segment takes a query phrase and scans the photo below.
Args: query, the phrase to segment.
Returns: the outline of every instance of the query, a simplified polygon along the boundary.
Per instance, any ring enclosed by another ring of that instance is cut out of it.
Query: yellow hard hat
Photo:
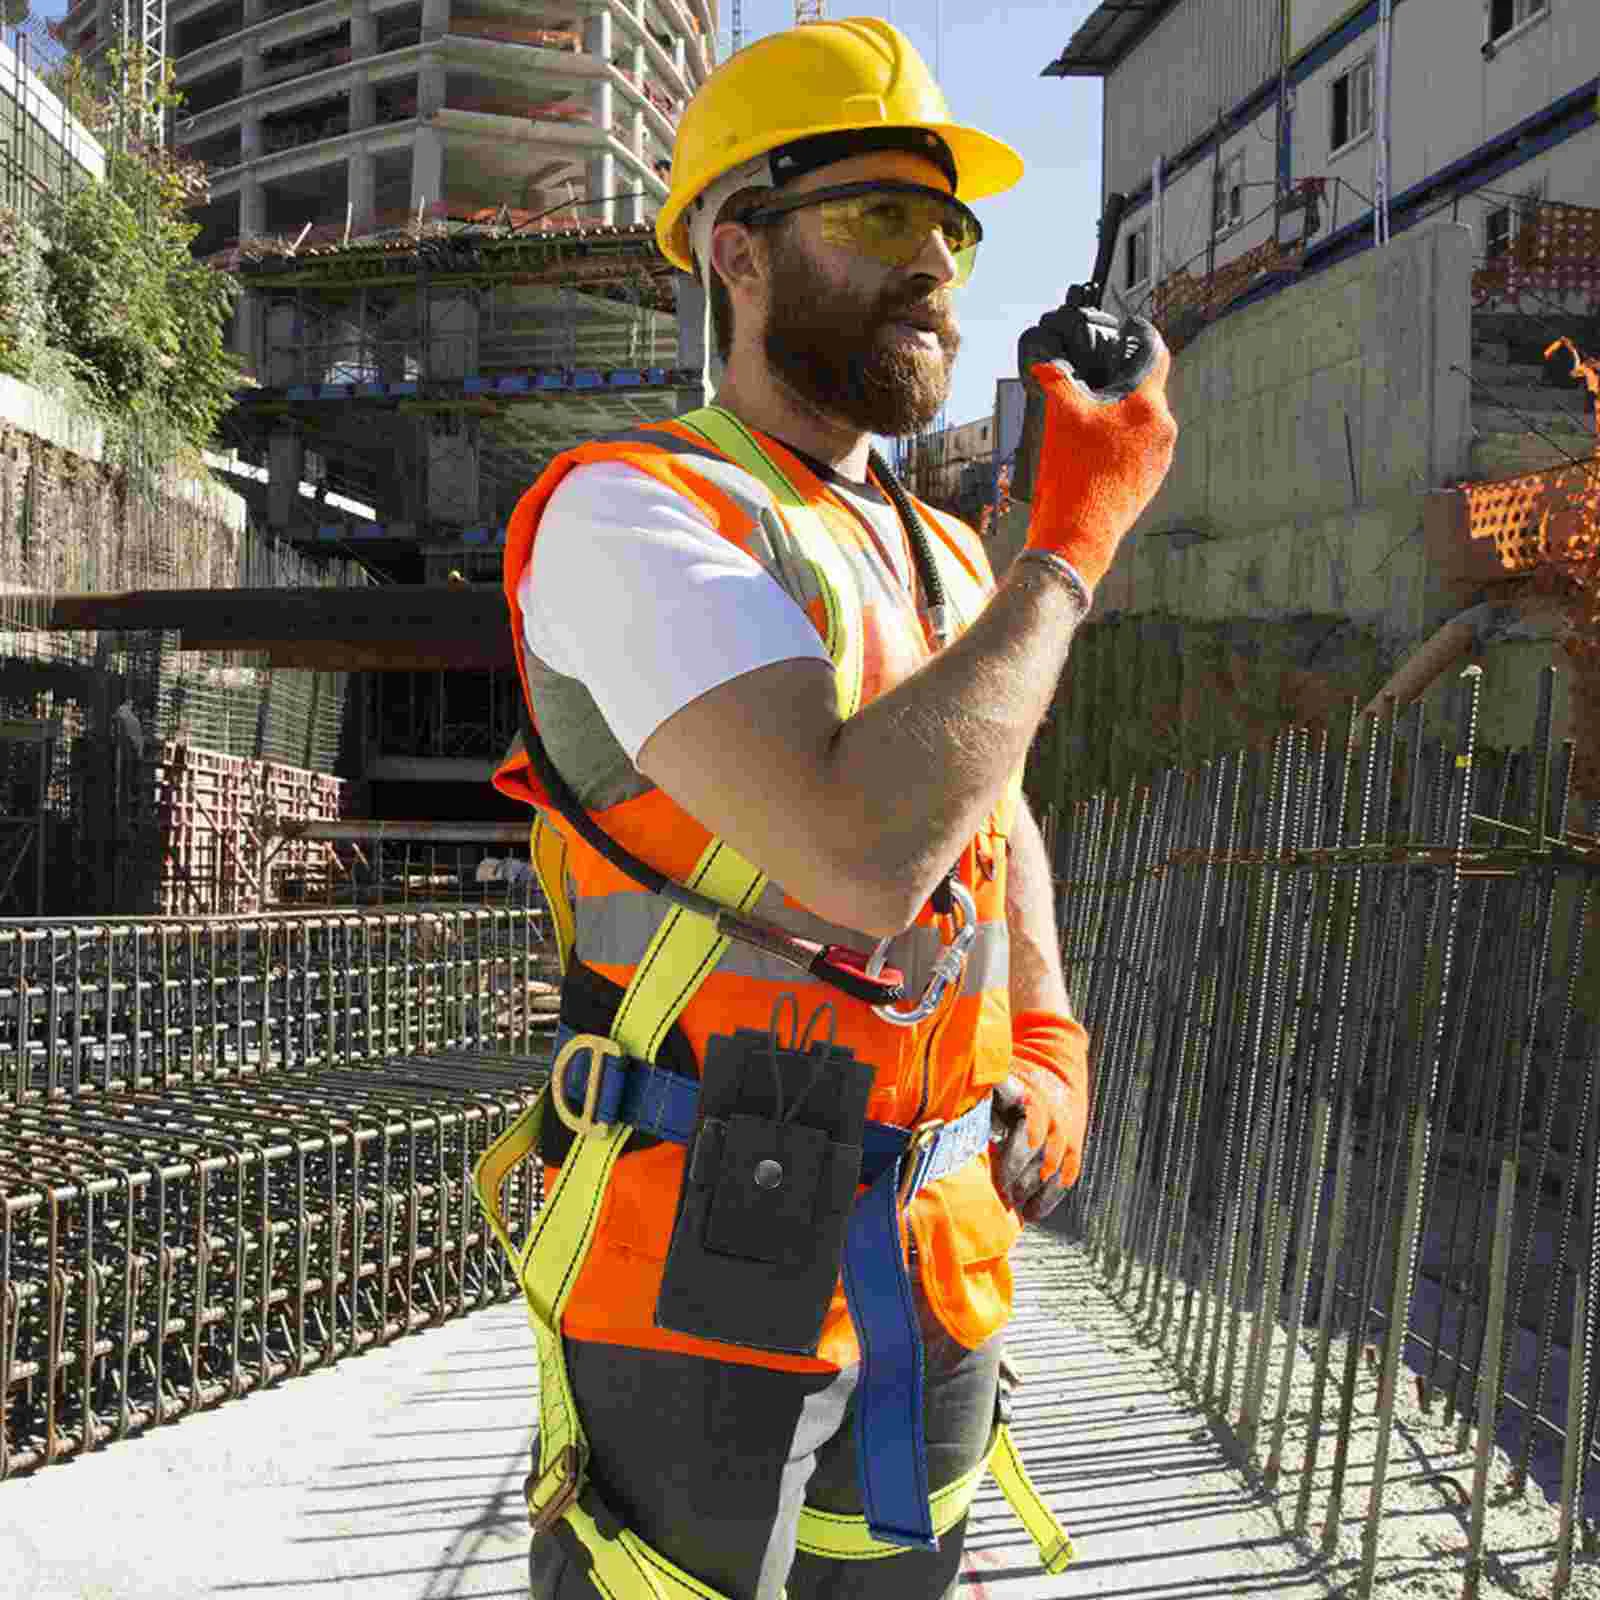
[[[733,55],[710,75],[685,108],[675,138],[669,197],[655,222],[659,247],[674,265],[692,274],[688,214],[693,202],[723,175],[780,147],[818,135],[896,128],[928,131],[939,137],[955,162],[957,197],[968,203],[1009,189],[1022,177],[1023,161],[1012,147],[973,128],[953,123],[943,94],[914,47],[894,25],[875,17],[812,22],[760,39]]]

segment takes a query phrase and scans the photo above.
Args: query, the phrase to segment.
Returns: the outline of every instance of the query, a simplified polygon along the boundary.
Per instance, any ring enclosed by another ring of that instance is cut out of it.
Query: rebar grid
[[[1191,1385],[1229,1420],[1271,1491],[1295,1476],[1294,1522],[1330,1554],[1338,1546],[1354,1436],[1376,1410],[1357,1595],[1374,1585],[1391,1440],[1408,1419],[1402,1387],[1425,1415],[1440,1402],[1475,1454],[1463,1571],[1469,1600],[1487,1561],[1486,1507],[1538,1476],[1561,1506],[1556,1595],[1569,1585],[1575,1542],[1595,1554],[1594,1525],[1583,1517],[1586,1467],[1600,1453],[1594,1392],[1600,1031],[1595,913],[1600,901],[1600,803],[1583,815],[1572,793],[1573,747],[1552,742],[1553,671],[1546,674],[1528,749],[1478,751],[1481,674],[1471,667],[1455,687],[1449,736],[1433,737],[1421,705],[1351,720],[1344,739],[1286,729],[1267,750],[1233,756],[1120,797],[1086,800],[1055,829],[1065,967],[1093,1037],[1094,1085],[1086,1171],[1069,1204],[1099,1269]]]
[[[353,1067],[384,1058],[451,1049],[528,1052],[553,1003],[554,953],[546,944],[543,911],[530,905],[463,905],[185,919],[0,921],[0,1103],[91,1091],[126,1092],[332,1066]]]
[[[311,1370],[519,1292],[514,1273],[484,1223],[469,1186],[476,1159],[542,1087],[547,1070],[528,1056],[449,1053],[271,1073],[247,1082],[197,1082],[153,1091],[30,1100],[0,1107],[0,1479],[22,1474]],[[514,1173],[506,1191],[509,1214],[526,1232],[541,1198],[537,1162]]]

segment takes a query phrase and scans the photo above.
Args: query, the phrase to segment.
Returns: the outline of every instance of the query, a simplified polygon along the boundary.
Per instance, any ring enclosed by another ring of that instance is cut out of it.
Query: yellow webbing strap
[[[1001,1427],[988,1464],[1012,1509],[1036,1544],[1044,1570],[1051,1575],[1062,1573],[1076,1557],[1073,1541],[1051,1511],[1026,1473],[1009,1429]]]
[[[1046,1573],[1059,1574],[1076,1558],[1073,1543],[1025,1473],[1008,1426],[997,1424],[986,1456],[963,1476],[930,1495],[930,1509],[934,1534],[942,1536],[966,1516],[983,1476],[992,1471],[1013,1510],[1036,1543]],[[798,1549],[814,1556],[841,1561],[862,1561],[889,1558],[902,1553],[902,1547],[874,1540],[869,1531],[866,1518],[822,1511],[806,1505],[800,1515]]]
[[[510,1170],[536,1151],[549,1088],[482,1156],[473,1176],[477,1197],[501,1245],[517,1264],[538,1349],[540,1410],[539,1461],[528,1490],[529,1512],[536,1515],[585,1476],[588,1452],[566,1368],[559,1329],[564,1307],[591,1245],[611,1172],[632,1130],[625,1123],[573,1142],[526,1246],[520,1250],[509,1237],[499,1199]],[[612,1025],[611,1036],[630,1056],[650,1060],[700,983],[726,950],[727,940],[707,919],[673,906],[663,920],[639,964]],[[577,1500],[571,1500],[562,1514],[593,1560],[589,1576],[606,1596],[629,1600],[721,1600],[717,1593],[674,1566],[626,1530],[607,1538]],[[721,841],[712,840],[687,883],[721,904],[747,911],[765,888],[766,876]]]

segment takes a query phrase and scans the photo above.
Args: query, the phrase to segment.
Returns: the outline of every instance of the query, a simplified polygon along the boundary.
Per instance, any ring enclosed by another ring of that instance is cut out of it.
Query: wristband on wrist
[[[1091,591],[1082,576],[1072,564],[1056,552],[1032,545],[1023,549],[1015,559],[1019,561],[1036,561],[1058,575],[1073,591],[1078,603],[1080,616],[1088,614],[1092,604]]]

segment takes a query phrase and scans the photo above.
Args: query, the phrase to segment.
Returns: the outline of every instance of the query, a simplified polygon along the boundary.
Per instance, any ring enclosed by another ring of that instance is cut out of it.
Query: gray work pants
[[[860,1514],[854,1423],[858,1368],[822,1375],[799,1374],[595,1343],[566,1341],[566,1355],[575,1399],[592,1451],[591,1476],[610,1513],[671,1561],[733,1600],[808,1600],[943,1600],[954,1593],[961,1565],[965,1519],[942,1536],[938,1552],[909,1551],[878,1561],[836,1562],[795,1552],[801,1504],[842,1513]],[[919,1290],[917,1297],[924,1349],[924,1404],[930,1491],[958,1479],[982,1458],[994,1422],[1000,1345],[998,1336],[974,1352],[958,1344],[936,1324]],[[586,1579],[574,1536],[560,1526],[531,1544],[530,1573],[532,1600],[593,1600],[600,1592]]]

